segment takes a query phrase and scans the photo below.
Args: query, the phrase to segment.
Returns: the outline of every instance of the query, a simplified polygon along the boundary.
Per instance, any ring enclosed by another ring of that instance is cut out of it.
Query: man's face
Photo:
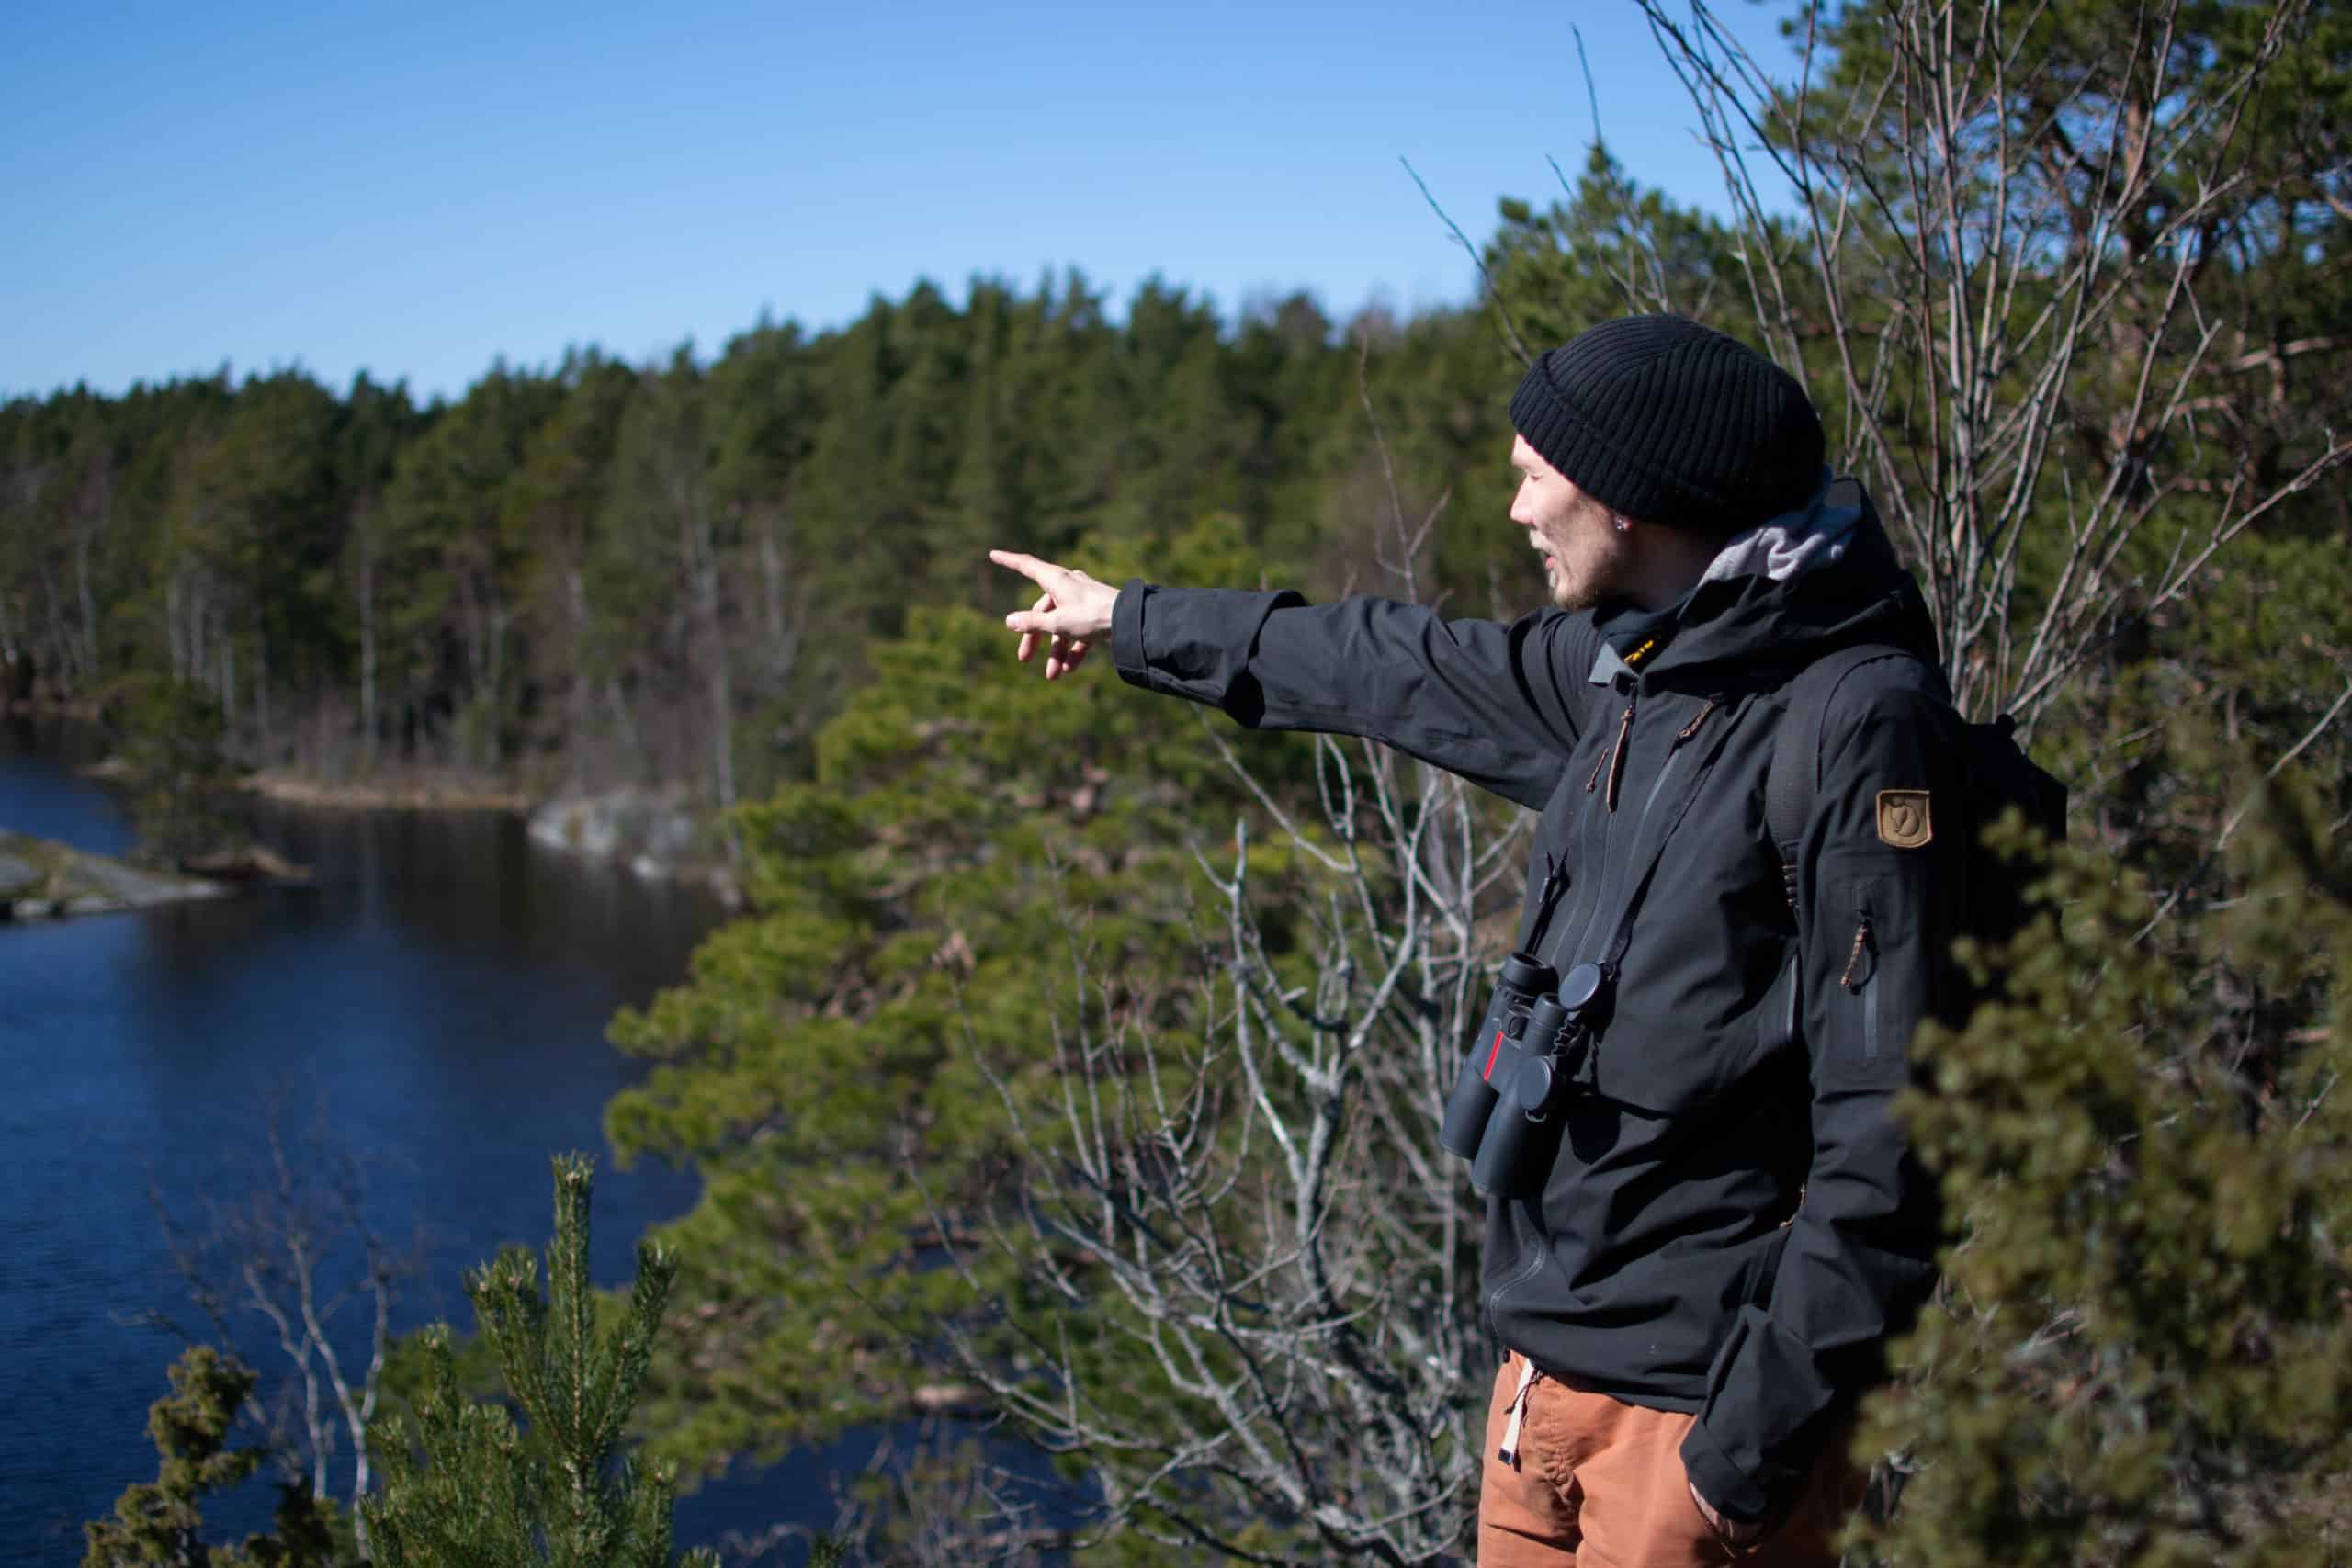
[[[1611,510],[1577,488],[1523,438],[1515,434],[1510,461],[1521,478],[1509,514],[1511,521],[1528,531],[1531,547],[1542,553],[1554,603],[1566,610],[1589,609],[1607,599],[1627,596],[1631,583],[1630,536],[1617,530]]]

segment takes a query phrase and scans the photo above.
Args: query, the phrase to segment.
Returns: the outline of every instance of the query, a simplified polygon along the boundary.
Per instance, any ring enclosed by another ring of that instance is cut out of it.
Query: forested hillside
[[[169,382],[111,398],[74,390],[0,409],[0,663],[14,698],[94,703],[142,672],[198,685],[220,705],[241,760],[334,779],[420,766],[548,790],[634,782],[686,782],[706,803],[729,804],[807,770],[817,726],[864,677],[870,640],[897,634],[913,607],[992,604],[1002,593],[982,552],[1004,539],[1042,550],[1128,547],[1211,514],[1231,514],[1266,569],[1335,591],[1366,563],[1346,545],[1383,500],[1363,425],[1363,362],[1408,466],[1431,493],[1455,481],[1489,529],[1455,528],[1442,544],[1447,567],[1467,582],[1510,553],[1493,417],[1514,371],[1503,346],[1473,317],[1332,323],[1302,296],[1230,320],[1175,286],[1150,285],[1117,306],[1074,275],[1022,289],[976,279],[960,307],[929,286],[824,334],[763,322],[710,355],[634,367],[585,350],[549,368],[493,367],[456,402],[420,407],[397,385],[325,389],[300,371]]]
[[[494,370],[449,408],[362,382],[341,396],[294,375],[19,402],[5,412],[0,632],[17,694],[87,699],[130,671],[163,672],[216,694],[244,755],[338,775],[422,764],[560,785],[683,779],[740,823],[749,909],[706,942],[686,982],[613,1032],[652,1071],[609,1111],[616,1147],[694,1163],[705,1198],[665,1235],[683,1261],[642,1416],[652,1451],[702,1472],[943,1402],[1001,1414],[1057,1460],[1069,1495],[992,1486],[953,1453],[874,1503],[875,1551],[888,1561],[1012,1561],[1080,1532],[1105,1559],[1431,1562],[1464,1541],[1492,1349],[1478,1326],[1477,1208],[1434,1124],[1521,886],[1524,815],[1376,747],[1251,736],[1121,687],[1102,660],[1054,687],[1014,667],[1000,615],[1028,597],[982,553],[1004,544],[1120,578],[1368,590],[1509,615],[1542,592],[1507,503],[1505,403],[1526,353],[1625,310],[1679,309],[1760,344],[1808,380],[1839,465],[1865,480],[1928,596],[1960,699],[1978,717],[2007,709],[2073,792],[2070,840],[2005,1002],[1922,1043],[1917,1124],[1961,1225],[1941,1292],[1872,1412],[1871,1459],[1913,1495],[1871,1545],[1900,1562],[2294,1562],[2350,1523],[2352,1048],[2339,979],[2352,953],[2352,10],[2337,3],[1972,6],[1877,0],[1794,20],[1804,53],[1758,64],[1698,14],[1655,13],[1733,185],[1728,218],[1677,208],[1601,149],[1550,199],[1507,204],[1481,249],[1487,293],[1463,310],[1333,324],[1302,299],[1226,321],[1170,285],[1113,306],[1073,278],[880,302],[839,333],[763,325],[705,361]]]

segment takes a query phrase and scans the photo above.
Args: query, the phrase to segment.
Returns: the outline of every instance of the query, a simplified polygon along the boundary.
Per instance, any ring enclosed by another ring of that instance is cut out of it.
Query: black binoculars
[[[1441,1128],[1441,1144],[1448,1152],[1473,1162],[1472,1178],[1477,1187],[1501,1197],[1527,1197],[1541,1191],[1557,1153],[1561,1123],[1555,1113],[1586,1082],[1594,1035],[1613,989],[1614,975],[1607,964],[1578,964],[1564,977],[1522,952],[1505,959],[1485,1021],[1465,1057]]]

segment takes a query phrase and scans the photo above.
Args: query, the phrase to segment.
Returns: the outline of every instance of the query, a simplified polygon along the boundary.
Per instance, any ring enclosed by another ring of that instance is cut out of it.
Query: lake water
[[[683,977],[689,951],[719,914],[707,896],[539,849],[509,815],[257,809],[262,840],[316,872],[316,886],[147,911],[0,928],[0,1562],[78,1564],[84,1519],[107,1517],[123,1486],[155,1475],[144,1419],[180,1343],[140,1316],[156,1310],[199,1327],[151,1201],[151,1183],[186,1221],[252,1192],[266,1104],[281,1096],[289,1136],[304,1137],[322,1107],[338,1149],[366,1161],[368,1217],[378,1230],[405,1242],[423,1224],[423,1273],[402,1287],[395,1331],[443,1318],[470,1327],[459,1275],[511,1240],[543,1248],[550,1224],[548,1156],[571,1148],[599,1155],[593,1272],[602,1287],[628,1281],[636,1237],[694,1203],[695,1179],[653,1164],[616,1171],[600,1129],[603,1106],[637,1069],[603,1040],[609,1016]],[[129,825],[110,795],[70,772],[74,731],[0,720],[0,825],[108,853],[129,847]],[[680,1544],[718,1544],[724,1533],[830,1519],[829,1472],[855,1471],[874,1446],[870,1437],[705,1489],[678,1506]],[[270,1498],[257,1484],[207,1517],[214,1541],[266,1527]],[[236,1347],[273,1383],[285,1364],[264,1318],[244,1313]],[[351,1306],[336,1336],[348,1365],[364,1359],[363,1307]]]

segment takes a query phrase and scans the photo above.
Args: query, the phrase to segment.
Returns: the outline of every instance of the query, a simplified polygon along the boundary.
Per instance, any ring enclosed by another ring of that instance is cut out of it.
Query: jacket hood
[[[1673,672],[1680,680],[1701,670],[1729,664],[1767,668],[1804,662],[1834,647],[1881,642],[1910,652],[1933,669],[1941,669],[1932,622],[1917,584],[1896,558],[1875,509],[1858,480],[1825,473],[1823,482],[1804,504],[1728,540],[1670,617],[1673,630],[1641,672],[1646,677]],[[1607,644],[1601,662],[1623,668]],[[1602,617],[1604,633],[1618,615]]]

